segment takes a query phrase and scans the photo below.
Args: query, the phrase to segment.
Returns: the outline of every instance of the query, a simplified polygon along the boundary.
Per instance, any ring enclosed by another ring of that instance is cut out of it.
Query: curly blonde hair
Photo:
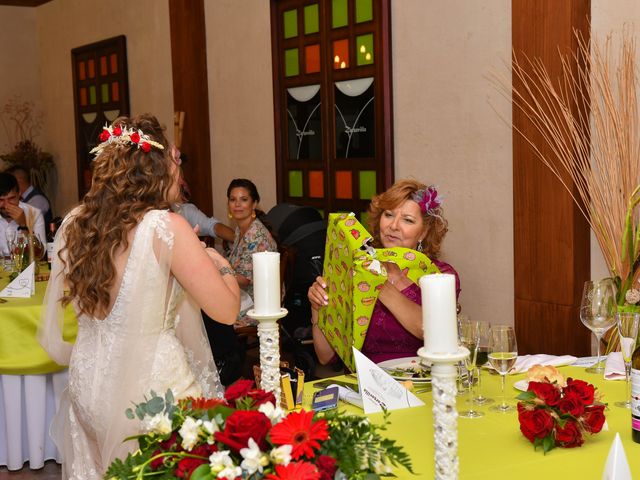
[[[427,190],[427,185],[411,179],[405,179],[396,182],[384,192],[373,197],[369,209],[369,227],[374,239],[374,244],[377,248],[382,246],[380,239],[380,217],[385,210],[393,210],[409,199],[413,200],[417,192]],[[424,254],[433,260],[439,257],[442,243],[448,230],[448,222],[444,217],[442,207],[438,206],[437,208],[423,213],[422,218],[427,233],[423,241]]]
[[[111,302],[110,291],[115,279],[114,254],[129,247],[128,234],[140,221],[146,212],[153,209],[168,209],[172,201],[172,189],[175,179],[169,144],[157,119],[150,115],[141,115],[133,118],[121,117],[115,120],[115,124],[140,130],[162,145],[164,149],[154,147],[147,153],[135,145],[110,144],[95,158],[91,188],[82,201],[78,211],[65,226],[66,245],[62,251],[66,253],[65,266],[68,291],[60,301],[64,307],[74,299],[81,313],[94,316],[105,312]]]

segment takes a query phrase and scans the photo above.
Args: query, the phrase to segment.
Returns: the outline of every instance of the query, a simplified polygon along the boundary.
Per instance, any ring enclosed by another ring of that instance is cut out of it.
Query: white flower
[[[202,420],[196,420],[188,416],[185,420],[178,433],[179,433],[182,438],[182,446],[186,451],[191,451],[198,441],[198,437],[200,432],[200,427],[202,424]]]
[[[233,462],[230,456],[230,451],[226,450],[212,453],[209,458],[210,466],[213,474],[218,474],[228,467],[234,467]],[[235,476],[230,476],[230,478],[234,478],[239,475],[233,475]]]
[[[207,442],[210,446],[211,445],[215,442],[214,436],[213,434],[219,430],[217,423],[213,422],[207,420],[202,423],[202,428],[207,435]]]
[[[218,473],[217,478],[234,479],[237,477],[241,477],[242,475],[242,470],[240,467],[236,466],[231,466],[225,468]]]
[[[274,464],[281,464],[285,466],[288,465],[291,460],[291,453],[294,446],[287,444],[273,449],[270,453],[270,458]]]
[[[381,461],[377,461],[374,467],[374,470],[376,474],[391,474],[392,470],[391,466],[385,464]]]
[[[263,472],[263,467],[269,464],[268,459],[261,451],[259,447],[252,437],[248,439],[248,447],[240,449],[240,454],[244,459],[240,466],[251,475],[257,471],[261,473]]]
[[[172,432],[172,423],[167,413],[163,414],[159,413],[151,417],[145,416],[145,417],[142,423],[142,428],[145,433],[157,433],[162,435]]]
[[[625,299],[627,303],[633,305],[637,304],[640,300],[640,291],[639,291],[635,289],[630,289],[626,292],[625,297]]]
[[[273,403],[269,402],[265,402],[259,406],[258,410],[267,416],[271,420],[272,426],[280,422],[284,416],[284,411],[279,407],[275,407]]]

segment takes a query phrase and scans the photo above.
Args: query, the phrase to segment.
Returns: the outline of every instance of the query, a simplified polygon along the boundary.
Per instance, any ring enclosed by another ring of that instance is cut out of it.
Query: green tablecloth
[[[614,406],[614,402],[623,399],[625,392],[624,381],[607,381],[578,367],[565,367],[560,369],[565,376],[578,378],[594,384],[604,395],[603,401],[610,406],[605,412],[609,429],[593,436],[588,437],[582,447],[570,449],[556,448],[544,456],[541,449],[534,451],[533,447],[520,432],[516,413],[501,414],[489,411],[488,406],[477,409],[486,413],[484,417],[472,419],[458,418],[458,436],[461,479],[571,479],[600,479],[608,453],[616,432],[620,434],[630,464],[633,477],[640,479],[640,444],[632,442],[630,411]],[[412,476],[401,469],[394,472],[402,479],[428,479],[434,476],[434,460],[432,402],[431,393],[426,393],[418,396],[427,404],[423,407],[392,411],[390,417],[390,426],[386,434],[401,443],[412,459],[416,476]],[[500,389],[499,377],[484,371],[483,376],[483,390],[487,396],[499,399]],[[507,376],[507,398],[515,405],[515,397],[519,392],[513,388],[514,381],[525,379],[525,374]],[[458,411],[467,409],[466,396],[458,396]],[[308,406],[314,390],[310,384],[305,390],[305,401]],[[343,408],[356,413],[363,413],[358,408],[350,406]],[[380,413],[369,416],[374,421],[382,419]],[[356,382],[341,376],[340,380]]]
[[[7,298],[7,303],[0,303],[0,374],[13,374],[17,375],[32,374],[46,374],[63,370],[67,366],[61,366],[53,362],[37,341],[36,334],[40,321],[43,300],[47,282],[36,282],[35,295],[29,298]],[[65,312],[65,318],[64,335],[67,340],[74,341],[77,331],[77,322],[72,308],[68,307]],[[8,278],[4,273],[0,277],[0,289],[5,287],[8,283]]]

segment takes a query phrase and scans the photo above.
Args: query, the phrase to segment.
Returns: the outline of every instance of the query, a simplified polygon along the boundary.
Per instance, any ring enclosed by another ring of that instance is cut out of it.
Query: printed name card
[[[23,271],[6,287],[0,292],[0,297],[9,298],[28,298],[35,294],[35,263],[33,262]]]

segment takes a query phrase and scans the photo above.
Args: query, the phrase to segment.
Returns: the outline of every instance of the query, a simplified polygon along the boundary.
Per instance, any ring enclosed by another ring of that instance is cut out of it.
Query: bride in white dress
[[[120,118],[103,132],[95,161],[92,187],[81,203],[65,220],[56,238],[51,276],[46,295],[40,342],[58,364],[69,365],[69,387],[62,400],[51,432],[63,456],[63,478],[83,480],[100,479],[115,457],[124,457],[137,446],[133,441],[123,443],[123,438],[138,434],[139,422],[126,419],[125,410],[153,390],[162,394],[170,387],[177,399],[188,396],[222,396],[223,392],[200,316],[200,308],[222,323],[233,324],[239,311],[239,290],[228,262],[213,250],[203,248],[187,221],[167,209],[178,193],[178,164],[157,120],[149,115],[132,119]],[[74,345],[66,342],[61,331],[63,306],[69,303],[75,308],[78,319],[78,334]]]

